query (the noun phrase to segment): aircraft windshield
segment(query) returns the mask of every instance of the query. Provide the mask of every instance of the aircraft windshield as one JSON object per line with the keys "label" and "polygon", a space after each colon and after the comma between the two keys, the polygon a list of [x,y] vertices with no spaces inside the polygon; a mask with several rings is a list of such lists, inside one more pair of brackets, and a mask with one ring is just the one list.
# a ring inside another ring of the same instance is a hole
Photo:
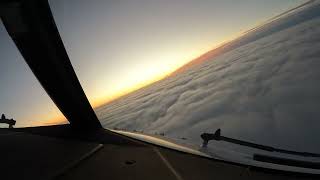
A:
{"label": "aircraft windshield", "polygon": [[[102,124],[106,128],[143,132],[147,134],[164,136],[179,142],[201,146],[202,141],[200,135],[205,132],[212,133],[220,127],[226,136],[272,146],[300,151],[320,152],[320,144],[317,140],[320,114],[319,108],[320,87],[317,82],[319,78],[320,12],[318,2],[298,1],[243,1],[239,2],[229,1],[158,1],[97,1],[96,2],[49,1],[61,35],[73,65],[84,89]],[[209,147],[228,145],[221,142],[209,142]]]}
{"label": "aircraft windshield", "polygon": [[[203,133],[213,133],[220,128],[225,136],[294,151],[320,153],[319,128],[320,123],[320,85],[318,81],[320,77],[320,5],[319,1],[296,0],[288,1],[255,1],[247,0],[239,2],[232,1],[206,0],[165,0],[161,1],[145,0],[102,1],[69,1],[55,0],[49,2],[58,29],[72,64],[81,84],[103,127],[110,129],[137,132],[170,139],[177,142],[199,147],[203,142],[200,136]],[[64,123],[63,117],[42,89],[7,36],[2,25],[1,34],[4,40],[0,42],[5,66],[1,65],[1,109],[18,119],[34,119],[34,121],[21,122],[20,126],[30,126],[49,123]],[[210,141],[207,148],[224,147],[238,151],[247,151],[247,148],[234,146],[227,143]]]}
{"label": "aircraft windshield", "polygon": [[[66,123],[62,114],[49,97],[39,83],[36,78],[27,65],[22,56],[7,32],[1,20],[0,23],[0,64],[0,83],[1,81],[0,90],[0,114],[4,114],[2,119],[12,119],[16,121],[13,127],[25,127],[47,125],[62,123]],[[0,127],[6,128],[10,125],[1,120]]]}

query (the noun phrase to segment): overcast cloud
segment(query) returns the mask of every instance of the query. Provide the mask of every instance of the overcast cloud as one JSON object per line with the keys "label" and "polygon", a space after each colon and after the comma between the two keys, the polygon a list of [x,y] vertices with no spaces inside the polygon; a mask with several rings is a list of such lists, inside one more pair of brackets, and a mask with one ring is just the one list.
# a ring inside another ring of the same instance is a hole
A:
{"label": "overcast cloud", "polygon": [[293,25],[288,28],[284,28],[222,54],[213,58],[182,73],[172,76],[97,109],[96,111],[104,127],[113,128],[123,128],[129,130],[142,130],[149,133],[164,132],[168,137],[177,138],[185,137],[187,142],[195,144],[201,144],[200,134],[204,132],[213,132],[218,128],[222,128],[222,134],[228,136],[283,148],[304,151],[320,152],[320,108],[320,19],[317,15]]}

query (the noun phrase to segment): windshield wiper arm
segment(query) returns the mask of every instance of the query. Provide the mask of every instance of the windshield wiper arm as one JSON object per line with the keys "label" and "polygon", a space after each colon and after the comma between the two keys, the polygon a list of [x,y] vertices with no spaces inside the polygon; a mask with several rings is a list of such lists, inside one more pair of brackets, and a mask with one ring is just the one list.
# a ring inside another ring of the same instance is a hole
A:
{"label": "windshield wiper arm", "polygon": [[320,154],[313,153],[307,152],[303,152],[287,150],[264,145],[254,143],[246,141],[235,139],[227,137],[221,135],[221,129],[218,129],[214,134],[210,133],[205,133],[201,134],[201,138],[203,139],[203,147],[206,147],[208,143],[210,140],[223,141],[229,142],[231,143],[249,147],[263,150],[271,152],[276,152],[294,155],[309,157],[320,157]]}

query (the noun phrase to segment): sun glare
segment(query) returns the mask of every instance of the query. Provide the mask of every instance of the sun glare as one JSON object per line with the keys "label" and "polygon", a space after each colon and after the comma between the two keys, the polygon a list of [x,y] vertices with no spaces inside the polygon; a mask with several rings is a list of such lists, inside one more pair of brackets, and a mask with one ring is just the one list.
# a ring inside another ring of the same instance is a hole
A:
{"label": "sun glare", "polygon": [[112,86],[112,89],[108,88],[100,88],[100,90],[93,93],[89,92],[87,93],[91,94],[95,94],[95,96],[89,95],[87,96],[92,98],[89,100],[94,107],[97,107],[114,100],[122,96],[141,88],[153,83],[164,78],[176,70],[180,67],[192,60],[198,57],[202,54],[212,49],[212,46],[208,46],[204,47],[200,47],[196,48],[192,51],[179,51],[163,52],[153,53],[152,55],[148,54],[149,56],[139,62],[145,62],[142,64],[138,64],[132,68],[136,71],[123,75],[124,77],[122,81],[117,83]]}

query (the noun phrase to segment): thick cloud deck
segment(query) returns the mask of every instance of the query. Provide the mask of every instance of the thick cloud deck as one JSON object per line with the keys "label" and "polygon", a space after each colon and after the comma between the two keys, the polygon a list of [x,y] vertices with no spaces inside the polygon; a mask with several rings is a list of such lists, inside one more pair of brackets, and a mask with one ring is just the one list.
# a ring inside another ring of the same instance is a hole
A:
{"label": "thick cloud deck", "polygon": [[320,17],[314,17],[282,30],[265,36],[210,59],[199,65],[194,66],[186,71],[169,77],[97,109],[97,113],[104,127],[113,128],[121,128],[129,130],[142,130],[149,133],[160,133],[164,132],[166,136],[174,138],[185,138],[188,143],[201,144],[200,134],[204,132],[214,132],[217,128],[221,128],[223,135],[273,146],[302,151],[320,152],[320,108]]}

